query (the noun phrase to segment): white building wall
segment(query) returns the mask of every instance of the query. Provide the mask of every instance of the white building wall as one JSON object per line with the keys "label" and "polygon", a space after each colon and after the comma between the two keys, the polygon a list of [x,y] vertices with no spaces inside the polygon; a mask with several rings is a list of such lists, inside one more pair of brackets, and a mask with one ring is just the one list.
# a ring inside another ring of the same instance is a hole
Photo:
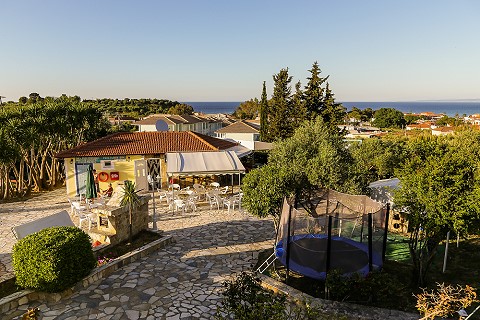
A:
{"label": "white building wall", "polygon": [[222,133],[222,138],[226,138],[235,140],[236,141],[254,141],[255,134],[251,133]]}

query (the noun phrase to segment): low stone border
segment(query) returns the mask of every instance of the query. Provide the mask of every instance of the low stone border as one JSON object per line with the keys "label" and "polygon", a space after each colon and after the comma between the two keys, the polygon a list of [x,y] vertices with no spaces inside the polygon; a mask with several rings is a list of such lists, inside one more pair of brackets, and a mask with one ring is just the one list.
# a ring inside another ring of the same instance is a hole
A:
{"label": "low stone border", "polygon": [[396,310],[384,309],[375,307],[371,307],[349,303],[321,299],[313,297],[263,274],[258,274],[258,276],[262,282],[262,287],[263,287],[276,293],[281,293],[286,295],[288,299],[295,303],[307,302],[312,306],[318,307],[326,313],[345,317],[348,319],[363,320],[382,320],[386,319],[409,320],[419,319],[419,315]]}
{"label": "low stone border", "polygon": [[56,302],[71,295],[77,291],[81,290],[88,287],[93,283],[108,276],[124,266],[129,264],[146,256],[153,252],[165,247],[170,244],[175,242],[172,236],[166,236],[132,251],[115,259],[100,267],[96,268],[86,277],[74,286],[59,293],[53,293],[37,292],[33,290],[23,290],[0,299],[0,315],[16,309],[20,306],[38,300],[52,302]]}

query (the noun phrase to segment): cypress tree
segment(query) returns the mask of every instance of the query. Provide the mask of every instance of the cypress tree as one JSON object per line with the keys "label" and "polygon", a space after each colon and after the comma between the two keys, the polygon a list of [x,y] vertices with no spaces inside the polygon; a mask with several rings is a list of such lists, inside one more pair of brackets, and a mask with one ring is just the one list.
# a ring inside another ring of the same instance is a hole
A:
{"label": "cypress tree", "polygon": [[291,98],[291,89],[290,84],[292,77],[288,75],[288,68],[284,69],[281,69],[279,73],[273,76],[274,84],[274,90],[269,107],[269,128],[268,137],[270,141],[280,139],[284,139],[292,135],[293,129],[291,118],[291,107],[292,103]]}
{"label": "cypress tree", "polygon": [[308,82],[305,88],[304,92],[305,106],[307,113],[306,115],[307,119],[312,119],[316,118],[316,116],[321,114],[323,109],[324,94],[324,90],[321,85],[328,79],[328,76],[324,78],[320,77],[321,71],[318,65],[318,61],[315,61],[312,66],[312,70],[308,70],[311,74],[311,76],[307,78]]}
{"label": "cypress tree", "polygon": [[325,95],[323,105],[324,103],[323,109],[321,115],[325,123],[334,126],[343,123],[344,119],[346,115],[346,108],[341,104],[335,102],[334,95],[329,86],[329,83],[327,82],[325,90]]}
{"label": "cypress tree", "polygon": [[268,101],[267,99],[266,84],[264,80],[263,84],[263,88],[261,97],[260,108],[260,140],[263,141],[268,141],[269,137],[268,136],[268,116],[269,112],[268,107]]}
{"label": "cypress tree", "polygon": [[303,92],[301,88],[301,83],[302,82],[298,81],[295,86],[295,92],[292,98],[292,103],[293,107],[292,112],[292,117],[294,124],[294,129],[298,127],[304,120],[306,120],[307,111],[305,105],[304,96]]}

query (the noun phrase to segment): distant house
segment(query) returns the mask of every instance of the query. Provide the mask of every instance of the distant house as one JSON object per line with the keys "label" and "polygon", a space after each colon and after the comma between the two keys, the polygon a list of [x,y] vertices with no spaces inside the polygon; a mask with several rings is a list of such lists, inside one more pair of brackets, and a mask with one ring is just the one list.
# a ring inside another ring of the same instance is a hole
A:
{"label": "distant house", "polygon": [[466,123],[469,123],[473,125],[480,125],[480,114],[473,114],[469,116],[464,118],[464,122]]}
{"label": "distant house", "polygon": [[166,185],[168,178],[165,159],[167,153],[178,152],[229,152],[229,158],[234,162],[239,160],[233,150],[238,147],[237,143],[215,138],[195,132],[119,132],[59,153],[55,157],[64,159],[67,180],[66,182],[68,198],[84,193],[87,169],[91,165],[96,169],[99,179],[100,189],[105,190],[110,182],[114,187],[125,180],[130,180],[135,182],[138,189],[148,190],[147,177],[159,177],[161,185]]}
{"label": "distant house", "polygon": [[446,115],[444,114],[438,114],[431,112],[422,112],[418,114],[416,114],[426,119],[432,120],[437,119],[437,120]]}
{"label": "distant house", "polygon": [[432,135],[436,135],[436,136],[452,134],[454,133],[454,128],[452,127],[437,127],[439,128],[432,129]]}
{"label": "distant house", "polygon": [[258,121],[252,120],[248,121],[242,120],[234,123],[218,130],[215,133],[218,138],[230,140],[235,141],[239,143],[243,146],[252,150],[268,150],[272,148],[272,144],[263,142],[260,141],[260,125]]}
{"label": "distant house", "polygon": [[224,139],[229,138],[234,140],[249,141],[260,141],[260,126],[249,122],[243,121],[238,121],[230,125],[215,131],[216,137]]}
{"label": "distant house", "polygon": [[108,120],[112,125],[119,125],[122,123],[133,123],[139,119],[132,117],[128,116],[124,116],[118,115],[120,116],[113,117],[109,117]]}
{"label": "distant house", "polygon": [[141,132],[170,131],[182,132],[183,131],[192,131],[211,136],[214,136],[214,132],[222,127],[222,121],[195,115],[151,115],[133,124],[138,126],[138,131]]}
{"label": "distant house", "polygon": [[436,127],[433,123],[429,122],[425,122],[423,123],[418,123],[410,124],[406,126],[406,130],[431,130]]}
{"label": "distant house", "polygon": [[341,130],[343,130],[347,132],[345,136],[346,139],[361,139],[374,137],[379,135],[381,132],[380,128],[370,126],[366,125],[362,126],[344,125],[338,125],[337,127]]}

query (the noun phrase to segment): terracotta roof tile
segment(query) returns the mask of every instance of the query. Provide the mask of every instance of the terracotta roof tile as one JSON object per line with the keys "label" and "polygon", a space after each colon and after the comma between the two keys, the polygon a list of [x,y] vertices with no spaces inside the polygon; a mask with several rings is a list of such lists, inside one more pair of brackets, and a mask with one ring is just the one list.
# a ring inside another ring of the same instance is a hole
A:
{"label": "terracotta roof tile", "polygon": [[228,149],[238,144],[225,140],[211,137],[198,133],[186,131],[187,132],[138,132],[128,133],[126,132],[116,133],[76,147],[71,149],[60,152],[56,155],[57,158],[80,157],[112,156],[127,155],[140,155],[161,154],[169,152],[184,151],[214,151]]}

